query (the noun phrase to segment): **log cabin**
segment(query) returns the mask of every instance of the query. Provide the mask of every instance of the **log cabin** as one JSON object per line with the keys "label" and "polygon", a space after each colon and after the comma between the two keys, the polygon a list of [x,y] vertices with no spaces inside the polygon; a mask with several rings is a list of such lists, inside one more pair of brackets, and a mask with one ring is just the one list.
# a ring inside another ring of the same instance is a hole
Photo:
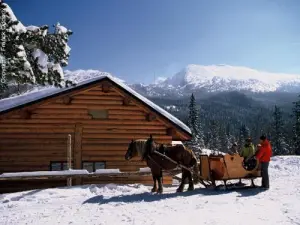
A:
{"label": "log cabin", "polygon": [[[8,172],[65,170],[67,165],[67,135],[72,134],[72,141],[73,169],[87,169],[90,173],[98,169],[120,169],[120,171],[136,171],[147,165],[139,159],[129,162],[125,161],[124,156],[131,139],[148,138],[151,133],[156,142],[170,145],[172,141],[186,141],[191,139],[191,131],[185,124],[149,100],[137,93],[129,87],[112,76],[102,76],[78,84],[72,87],[59,89],[55,88],[50,88],[20,96],[5,99],[0,101],[0,174]],[[65,186],[66,182],[61,180],[0,181],[0,192],[8,192],[38,188],[43,188]],[[84,179],[76,180],[76,184],[105,183],[133,183],[152,184],[152,177],[146,176],[133,178],[125,177],[113,178],[103,177],[95,179]],[[172,177],[164,177],[164,183],[169,185],[172,181]]]}

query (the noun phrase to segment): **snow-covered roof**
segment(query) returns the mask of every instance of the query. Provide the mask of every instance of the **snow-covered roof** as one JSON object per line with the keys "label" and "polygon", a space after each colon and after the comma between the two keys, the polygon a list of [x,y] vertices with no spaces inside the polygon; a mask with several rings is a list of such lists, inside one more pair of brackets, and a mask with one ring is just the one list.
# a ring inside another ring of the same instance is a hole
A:
{"label": "snow-covered roof", "polygon": [[190,128],[177,118],[172,115],[148,99],[138,93],[126,85],[118,79],[110,75],[104,75],[99,77],[92,79],[87,80],[78,84],[74,87],[62,88],[53,88],[55,87],[44,88],[41,90],[36,90],[19,96],[7,98],[0,101],[0,115],[16,109],[19,109],[32,104],[63,94],[91,85],[104,80],[105,79],[109,80],[120,88],[139,101],[143,103],[148,107],[165,118],[177,127],[182,130],[191,136],[191,132]]}

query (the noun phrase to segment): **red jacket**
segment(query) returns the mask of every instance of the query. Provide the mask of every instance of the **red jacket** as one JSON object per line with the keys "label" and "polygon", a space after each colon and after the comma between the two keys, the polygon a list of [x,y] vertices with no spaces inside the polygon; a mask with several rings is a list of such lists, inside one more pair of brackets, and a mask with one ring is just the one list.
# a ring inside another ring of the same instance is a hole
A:
{"label": "red jacket", "polygon": [[267,140],[266,140],[261,143],[261,147],[260,148],[256,154],[256,158],[261,162],[269,162],[272,155],[272,148],[270,142]]}

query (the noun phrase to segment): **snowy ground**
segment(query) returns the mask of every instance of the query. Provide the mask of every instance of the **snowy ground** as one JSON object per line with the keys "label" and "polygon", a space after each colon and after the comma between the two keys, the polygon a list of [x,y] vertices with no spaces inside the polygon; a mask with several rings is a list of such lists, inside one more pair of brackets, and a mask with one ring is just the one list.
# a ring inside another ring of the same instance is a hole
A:
{"label": "snowy ground", "polygon": [[[51,224],[78,224],[82,225],[99,224],[173,224],[244,224],[265,224],[300,224],[300,157],[274,157],[270,167],[271,189],[265,192],[259,189],[227,191],[221,190],[216,191],[204,189],[199,187],[193,192],[175,193],[176,186],[165,188],[165,192],[161,195],[149,193],[150,187],[139,185],[115,185],[97,186],[93,185],[69,188],[62,188],[31,191],[0,195],[0,224],[40,224],[44,225]],[[255,181],[259,184],[260,180]]]}

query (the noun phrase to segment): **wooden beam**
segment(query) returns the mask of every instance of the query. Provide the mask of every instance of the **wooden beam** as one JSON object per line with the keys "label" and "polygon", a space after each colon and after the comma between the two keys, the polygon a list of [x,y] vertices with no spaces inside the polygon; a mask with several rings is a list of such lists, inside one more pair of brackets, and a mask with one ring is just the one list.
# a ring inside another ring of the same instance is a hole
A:
{"label": "wooden beam", "polygon": [[109,82],[105,81],[102,83],[102,89],[104,93],[108,93],[110,91],[111,85]]}
{"label": "wooden beam", "polygon": [[[70,133],[68,136],[67,151],[67,164],[68,170],[72,169],[72,137]],[[72,178],[69,177],[67,180],[67,186],[70,186],[68,187],[72,186]]]}
{"label": "wooden beam", "polygon": [[151,113],[147,114],[146,119],[146,120],[150,122],[155,120],[156,118],[156,116],[154,114]]}
{"label": "wooden beam", "polygon": [[174,136],[176,134],[176,130],[175,132],[174,128],[168,128],[167,131],[167,135],[170,136]]}
{"label": "wooden beam", "polygon": [[[82,136],[83,128],[82,124],[76,124],[75,128],[75,132],[74,149],[74,165],[75,169],[81,169],[82,163]],[[81,185],[82,184],[82,180],[81,178],[77,178],[75,181],[76,186],[77,185]]]}
{"label": "wooden beam", "polygon": [[65,96],[62,98],[63,104],[67,105],[71,104],[72,100],[73,99],[69,96]]}
{"label": "wooden beam", "polygon": [[33,114],[28,110],[22,110],[21,109],[20,114],[21,119],[30,119],[31,118],[31,114]]}
{"label": "wooden beam", "polygon": [[123,100],[123,105],[127,106],[130,105],[131,101],[131,99],[127,97],[124,97]]}

